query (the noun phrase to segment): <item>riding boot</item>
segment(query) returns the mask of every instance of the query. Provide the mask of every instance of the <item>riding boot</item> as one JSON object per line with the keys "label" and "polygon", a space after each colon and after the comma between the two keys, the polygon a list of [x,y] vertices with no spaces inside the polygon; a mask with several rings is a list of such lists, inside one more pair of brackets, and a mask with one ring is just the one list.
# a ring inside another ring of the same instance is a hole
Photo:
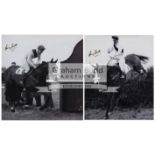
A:
{"label": "riding boot", "polygon": [[45,93],[44,96],[44,103],[45,101],[44,106],[43,104],[40,108],[40,112],[41,111],[48,108],[49,106],[48,99]]}
{"label": "riding boot", "polygon": [[25,92],[26,100],[26,105],[32,105],[33,104],[33,100],[32,93],[28,91]]}
{"label": "riding boot", "polygon": [[49,107],[53,108],[54,107],[53,104],[53,100],[51,94],[52,93],[46,93],[48,94],[44,94],[44,98],[45,104],[42,106],[40,108],[41,111]]}

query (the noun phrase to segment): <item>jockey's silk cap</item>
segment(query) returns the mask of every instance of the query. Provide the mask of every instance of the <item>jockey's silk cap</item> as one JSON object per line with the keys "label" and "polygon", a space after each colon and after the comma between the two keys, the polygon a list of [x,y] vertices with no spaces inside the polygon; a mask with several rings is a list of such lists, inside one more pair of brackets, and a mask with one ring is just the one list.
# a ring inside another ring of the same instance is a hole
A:
{"label": "jockey's silk cap", "polygon": [[38,48],[38,50],[45,50],[46,49],[43,45],[39,45]]}
{"label": "jockey's silk cap", "polygon": [[117,36],[112,36],[112,39],[117,40],[119,40],[119,37]]}

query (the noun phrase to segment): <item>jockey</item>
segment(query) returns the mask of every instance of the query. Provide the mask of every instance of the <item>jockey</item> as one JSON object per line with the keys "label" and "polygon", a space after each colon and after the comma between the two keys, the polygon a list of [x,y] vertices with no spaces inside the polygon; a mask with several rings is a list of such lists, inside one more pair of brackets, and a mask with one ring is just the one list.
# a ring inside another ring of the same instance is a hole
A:
{"label": "jockey", "polygon": [[[41,55],[42,53],[45,49],[46,48],[42,45],[40,45],[36,48],[38,49],[33,49],[26,55],[24,59],[24,63],[22,67],[24,68],[24,72],[26,73],[32,69],[33,67],[33,69],[37,68],[37,67],[39,64],[41,59]],[[35,64],[34,59],[37,58],[37,62]]]}
{"label": "jockey", "polygon": [[109,48],[107,52],[110,57],[110,59],[107,64],[107,66],[112,67],[113,67],[117,68],[120,73],[120,77],[123,78],[122,72],[120,68],[119,63],[120,59],[124,52],[124,50],[122,47],[121,49],[118,43],[119,43],[119,37],[117,36],[112,36],[113,42],[113,46],[110,48]]}
{"label": "jockey", "polygon": [[108,49],[108,53],[110,57],[110,59],[107,65],[110,66],[119,66],[119,61],[124,52],[124,49],[120,48],[118,43],[119,39],[118,36],[112,36],[113,41],[113,45],[112,48]]}

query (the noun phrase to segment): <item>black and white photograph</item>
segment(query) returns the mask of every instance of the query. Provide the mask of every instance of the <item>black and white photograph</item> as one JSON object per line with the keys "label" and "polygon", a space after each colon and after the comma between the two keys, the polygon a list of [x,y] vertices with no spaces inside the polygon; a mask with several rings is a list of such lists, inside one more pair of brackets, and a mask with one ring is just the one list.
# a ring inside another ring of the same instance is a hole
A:
{"label": "black and white photograph", "polygon": [[153,111],[153,87],[154,83],[153,52],[153,36],[143,35],[98,35],[90,36],[85,36],[85,51],[84,55],[85,65],[85,119],[88,120],[151,120],[154,118]]}
{"label": "black and white photograph", "polygon": [[[79,66],[80,70],[79,76],[83,74],[82,68],[83,60],[83,35],[3,35],[2,38],[2,120],[83,120],[83,87],[81,79],[83,79],[82,76],[76,80],[71,80],[75,78],[72,77],[76,70],[75,66]],[[74,89],[74,84],[79,85],[78,89]]]}

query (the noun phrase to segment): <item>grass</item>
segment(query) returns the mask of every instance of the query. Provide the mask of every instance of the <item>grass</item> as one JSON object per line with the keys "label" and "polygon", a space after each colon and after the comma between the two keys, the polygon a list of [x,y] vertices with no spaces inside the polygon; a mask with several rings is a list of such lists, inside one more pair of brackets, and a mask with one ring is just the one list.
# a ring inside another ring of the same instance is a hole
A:
{"label": "grass", "polygon": [[15,113],[10,112],[9,106],[5,104],[3,104],[2,107],[2,120],[80,120],[84,119],[81,117],[83,117],[82,113],[72,113],[62,112],[59,110],[53,109],[55,110],[49,109],[44,111],[40,111],[38,107],[34,106],[31,106],[28,110],[24,110],[21,106],[16,108],[16,109]]}
{"label": "grass", "polygon": [[[53,100],[55,108],[56,109],[49,109],[44,111],[40,111],[38,107],[34,106],[32,106],[27,110],[25,110],[21,107],[23,106],[18,106],[15,113],[10,112],[10,109],[7,102],[6,102],[4,93],[4,89],[2,89],[2,120],[82,120],[83,118],[83,114],[81,113],[73,113],[61,112],[60,110],[56,110],[59,108],[59,93],[57,92],[52,93]],[[43,104],[43,100],[42,98],[42,102]]]}
{"label": "grass", "polygon": [[[153,108],[142,108],[141,111],[137,112],[133,109],[125,108],[127,109],[121,109],[123,110],[118,109],[114,110],[112,114],[111,114],[109,119],[112,120],[153,120]],[[85,119],[92,120],[92,119],[95,120],[101,120],[105,119],[104,116],[105,118],[105,113],[106,111],[100,108],[96,109],[90,109],[90,108],[85,111]]]}

